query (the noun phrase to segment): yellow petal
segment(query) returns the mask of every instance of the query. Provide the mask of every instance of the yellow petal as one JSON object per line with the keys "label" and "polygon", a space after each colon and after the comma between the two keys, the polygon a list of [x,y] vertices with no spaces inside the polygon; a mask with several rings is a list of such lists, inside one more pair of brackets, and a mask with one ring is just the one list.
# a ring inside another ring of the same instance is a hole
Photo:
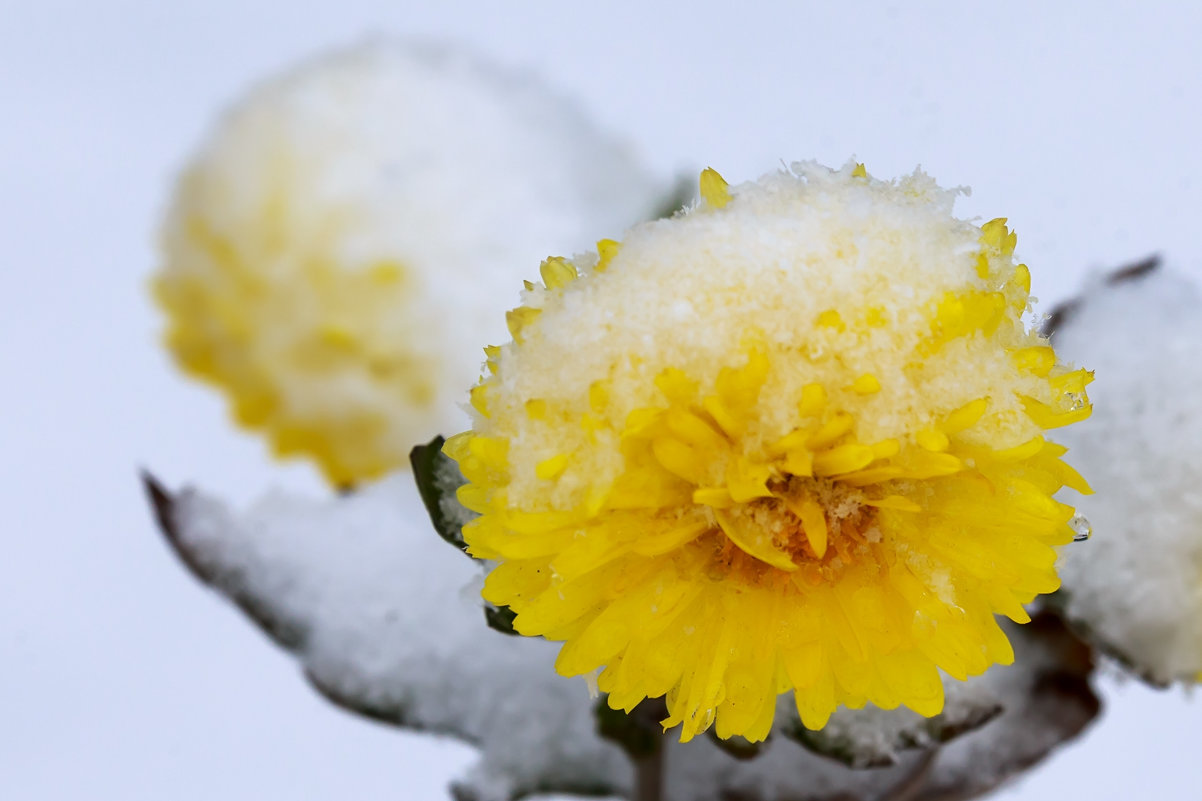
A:
{"label": "yellow petal", "polygon": [[702,199],[711,207],[717,209],[725,207],[732,199],[727,182],[714,168],[707,168],[700,173],[699,188]]}
{"label": "yellow petal", "polygon": [[925,430],[918,432],[915,437],[917,444],[924,449],[929,451],[936,452],[946,451],[950,445],[950,441],[946,433],[936,430]]}
{"label": "yellow petal", "polygon": [[864,505],[880,508],[909,512],[922,512],[922,507],[911,499],[898,495],[892,495],[881,498],[868,500],[864,501]]}
{"label": "yellow petal", "polygon": [[548,291],[563,287],[575,280],[578,274],[576,267],[561,257],[550,257],[542,262],[540,266],[540,274]]}
{"label": "yellow petal", "polygon": [[773,473],[768,465],[751,463],[741,457],[734,460],[728,465],[726,473],[727,488],[732,499],[739,503],[745,503],[758,498],[769,497],[773,495],[766,485]]}
{"label": "yellow petal", "polygon": [[825,512],[820,504],[810,498],[804,498],[798,499],[784,498],[787,508],[801,521],[804,533],[810,545],[817,557],[821,559],[826,553],[828,542],[828,527]]}
{"label": "yellow petal", "polygon": [[821,327],[831,328],[841,332],[845,330],[846,326],[841,316],[837,310],[831,309],[820,313],[816,319],[816,324]]}
{"label": "yellow petal", "polygon": [[772,535],[743,515],[722,510],[714,510],[715,518],[726,535],[736,546],[749,555],[777,568],[790,572],[797,570],[797,566],[788,554],[780,550],[773,541]]}
{"label": "yellow petal", "polygon": [[854,392],[861,395],[868,395],[876,393],[882,389],[878,379],[872,373],[866,373],[857,378],[851,387]]}
{"label": "yellow petal", "polygon": [[692,499],[695,504],[710,506],[716,508],[730,508],[735,502],[731,495],[730,491],[725,487],[702,487],[693,491],[692,495]]}
{"label": "yellow petal", "polygon": [[1036,399],[1025,395],[1018,395],[1028,417],[1042,428],[1049,429],[1058,428],[1088,419],[1092,412],[1092,406],[1088,404],[1064,411],[1059,411]]}
{"label": "yellow petal", "polygon": [[634,553],[645,556],[655,556],[673,551],[693,540],[709,529],[709,524],[703,521],[693,521],[675,526],[666,531],[641,538],[630,546]]}
{"label": "yellow petal", "polygon": [[783,466],[784,471],[794,476],[809,477],[813,475],[813,453],[807,449],[801,448],[797,448],[787,452]]}
{"label": "yellow petal", "polygon": [[824,386],[818,383],[812,383],[803,387],[800,401],[798,405],[798,412],[803,417],[815,416],[821,413],[825,407],[827,400],[826,392]]}
{"label": "yellow petal", "polygon": [[1032,346],[1013,350],[1011,355],[1017,367],[1040,377],[1047,376],[1056,364],[1056,356],[1054,350],[1049,346]]}
{"label": "yellow petal", "polygon": [[544,480],[553,480],[563,473],[569,462],[569,458],[567,454],[559,454],[536,464],[535,473],[538,478]]}
{"label": "yellow petal", "polygon": [[597,249],[599,258],[594,270],[597,272],[603,272],[607,270],[610,264],[620,249],[620,243],[611,239],[602,239],[597,242]]}
{"label": "yellow petal", "polygon": [[851,431],[854,425],[854,420],[850,415],[841,412],[834,415],[831,420],[827,422],[808,438],[807,445],[811,450],[818,450],[833,444],[843,436]]}
{"label": "yellow petal", "polygon": [[980,398],[970,402],[948,414],[940,427],[945,433],[951,435],[967,429],[976,424],[984,414],[988,407],[989,398]]}
{"label": "yellow petal", "polygon": [[523,330],[536,320],[541,313],[541,309],[525,307],[520,307],[506,312],[506,321],[508,329],[515,342],[523,342]]}
{"label": "yellow petal", "polygon": [[667,437],[657,437],[652,444],[654,455],[662,467],[671,473],[693,484],[702,484],[702,465],[693,449],[673,438]]}
{"label": "yellow petal", "polygon": [[846,444],[828,450],[815,453],[813,459],[813,469],[816,476],[832,476],[854,472],[866,467],[876,459],[873,447],[857,444]]}

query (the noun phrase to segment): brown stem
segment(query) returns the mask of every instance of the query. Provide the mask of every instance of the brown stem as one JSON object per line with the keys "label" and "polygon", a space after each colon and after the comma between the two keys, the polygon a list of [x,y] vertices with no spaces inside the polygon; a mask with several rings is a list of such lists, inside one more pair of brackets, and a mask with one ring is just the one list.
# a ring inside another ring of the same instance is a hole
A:
{"label": "brown stem", "polygon": [[910,772],[899,781],[896,785],[889,789],[884,797],[888,801],[914,801],[920,798],[939,751],[938,746],[930,747]]}
{"label": "brown stem", "polygon": [[664,762],[666,750],[665,743],[661,743],[659,747],[650,755],[634,760],[635,778],[633,801],[662,801],[663,791]]}

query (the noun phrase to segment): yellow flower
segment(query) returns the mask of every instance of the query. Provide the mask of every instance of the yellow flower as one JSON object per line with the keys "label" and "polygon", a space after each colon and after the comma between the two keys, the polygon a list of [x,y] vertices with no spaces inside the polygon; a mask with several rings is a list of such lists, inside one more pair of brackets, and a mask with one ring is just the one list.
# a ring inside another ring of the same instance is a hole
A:
{"label": "yellow flower", "polygon": [[1087,372],[1062,367],[1046,341],[1026,326],[1030,273],[1013,259],[1015,237],[1000,218],[979,227],[951,216],[954,197],[920,172],[893,182],[874,180],[857,164],[838,170],[799,163],[790,171],[732,188],[711,169],[702,174],[703,205],[676,218],[635,227],[622,244],[601,241],[597,255],[543,263],[544,286],[529,285],[523,306],[508,315],[514,342],[487,350],[489,375],[473,390],[474,427],[445,444],[467,479],[459,501],[481,515],[462,530],[473,556],[497,562],[483,589],[486,600],[513,608],[519,633],[564,641],[556,667],[566,676],[596,672],[612,706],[629,710],[644,698],[666,695],[668,719],[686,741],[715,723],[718,736],[762,740],[771,728],[777,694],[792,689],[803,724],[819,729],[838,705],[906,706],[929,717],[943,708],[940,669],[959,680],[1014,657],[994,615],[1027,622],[1023,604],[1058,587],[1055,547],[1072,540],[1074,510],[1051,497],[1063,486],[1090,491],[1043,431],[1088,417]]}
{"label": "yellow flower", "polygon": [[309,455],[335,485],[353,484],[407,464],[411,443],[464,423],[458,395],[475,374],[479,344],[505,332],[498,313],[524,267],[547,247],[575,247],[594,238],[594,226],[626,225],[649,212],[657,187],[625,150],[543,86],[451,50],[378,41],[322,56],[256,88],[224,115],[181,177],[163,228],[161,268],[155,278],[155,296],[168,315],[167,344],[182,368],[225,389],[237,422],[265,432],[278,456]]}

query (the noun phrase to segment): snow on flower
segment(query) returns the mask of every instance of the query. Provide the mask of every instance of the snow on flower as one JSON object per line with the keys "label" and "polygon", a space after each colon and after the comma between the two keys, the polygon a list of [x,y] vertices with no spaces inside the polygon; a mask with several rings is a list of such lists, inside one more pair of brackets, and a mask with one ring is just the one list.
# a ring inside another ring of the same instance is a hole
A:
{"label": "snow on flower", "polygon": [[1016,238],[1001,218],[978,226],[952,216],[954,197],[921,172],[893,181],[875,180],[858,164],[837,170],[804,163],[734,188],[711,169],[701,174],[702,205],[676,217],[635,227],[622,242],[602,240],[594,255],[544,260],[541,285],[527,284],[522,305],[507,315],[513,342],[486,349],[488,374],[471,392],[474,426],[445,444],[467,479],[458,499],[480,516],[462,529],[473,556],[496,562],[483,591],[486,600],[512,608],[518,632],[564,642],[556,666],[563,675],[599,673],[611,706],[629,710],[646,697],[667,696],[667,726],[680,725],[684,741],[714,725],[718,736],[762,740],[771,730],[778,693],[792,689],[803,724],[820,729],[837,706],[908,707],[929,717],[945,703],[939,669],[960,680],[1014,657],[995,615],[1027,622],[1023,604],[1057,588],[1056,547],[1074,539],[1073,509],[1051,497],[1063,486],[1089,491],[1044,432],[1088,417],[1087,373],[1061,365],[1047,341],[1024,324],[1031,274],[1013,259]]}
{"label": "snow on flower", "polygon": [[312,456],[335,485],[353,484],[405,464],[411,443],[465,423],[456,406],[462,388],[475,379],[479,344],[503,333],[498,316],[523,269],[549,246],[571,250],[643,217],[655,202],[656,187],[629,154],[543,86],[452,50],[378,41],[325,56],[257,87],[225,115],[181,177],[163,230],[161,266],[154,291],[168,318],[166,342],[182,368],[227,390],[237,422],[264,431],[278,454]]}

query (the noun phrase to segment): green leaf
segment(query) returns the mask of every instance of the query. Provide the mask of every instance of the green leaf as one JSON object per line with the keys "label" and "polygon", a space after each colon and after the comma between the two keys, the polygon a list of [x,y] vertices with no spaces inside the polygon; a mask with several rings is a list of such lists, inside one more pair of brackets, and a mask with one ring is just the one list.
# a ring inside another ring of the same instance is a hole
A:
{"label": "green leaf", "polygon": [[649,217],[650,220],[670,218],[698,196],[698,187],[696,173],[678,176],[671,188],[659,201]]}
{"label": "green leaf", "polygon": [[[418,490],[435,529],[443,540],[465,552],[467,547],[462,535],[462,524],[477,515],[463,507],[455,497],[456,490],[466,482],[454,461],[442,452],[445,439],[439,435],[427,444],[414,447],[409,456]],[[509,607],[486,604],[484,610],[487,626],[499,632],[510,635],[518,635],[513,626],[515,614]]]}
{"label": "green leaf", "polygon": [[489,627],[503,634],[519,636],[513,625],[516,614],[509,606],[497,606],[490,604],[486,604],[484,610],[486,621]]}
{"label": "green leaf", "polygon": [[[958,705],[955,710],[948,709],[942,714],[927,719],[907,710],[884,711],[873,708],[861,710],[839,709],[832,718],[832,723],[822,730],[809,730],[798,721],[793,721],[784,729],[784,733],[813,753],[832,759],[854,769],[882,768],[897,764],[900,752],[912,749],[926,749],[949,742],[962,735],[977,730],[1000,715],[1004,710],[994,697],[983,698],[976,703]],[[859,717],[861,724],[850,728],[847,723]]]}
{"label": "green leaf", "polygon": [[477,516],[462,506],[455,497],[456,490],[466,482],[459,470],[456,463],[442,452],[444,438],[438,435],[428,444],[415,446],[410,453],[410,460],[418,490],[435,529],[443,540],[465,552],[466,546],[461,533],[462,524]]}

